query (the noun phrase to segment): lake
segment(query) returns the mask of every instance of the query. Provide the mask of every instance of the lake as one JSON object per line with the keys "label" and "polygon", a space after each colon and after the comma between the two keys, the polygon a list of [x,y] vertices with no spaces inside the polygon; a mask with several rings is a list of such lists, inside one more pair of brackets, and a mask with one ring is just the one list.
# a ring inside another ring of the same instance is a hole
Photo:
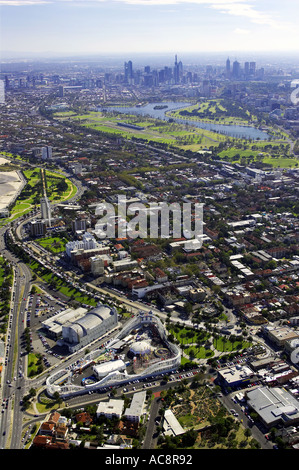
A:
{"label": "lake", "polygon": [[[257,140],[258,139],[265,140],[269,139],[269,135],[265,132],[250,126],[232,125],[224,125],[211,123],[200,121],[196,121],[185,119],[172,118],[174,122],[184,124],[188,123],[192,126],[212,131],[232,137],[237,138]],[[99,107],[98,110],[102,111],[103,109],[115,111],[125,114],[131,114],[151,117],[163,120],[169,120],[170,117],[165,114],[166,112],[184,108],[192,105],[191,103],[185,102],[161,102],[157,103],[150,103],[143,106],[126,107],[118,106],[120,107],[115,106]],[[163,106],[163,109],[154,109],[154,108]]]}
{"label": "lake", "polygon": [[[265,140],[269,139],[269,135],[265,132],[255,128],[256,127],[232,125],[216,124],[208,122],[198,121],[187,119],[170,118],[179,124],[184,124],[188,123],[192,126],[197,127],[240,139]],[[172,102],[149,103],[143,106],[100,106],[99,111],[105,109],[125,114],[133,114],[141,116],[149,116],[158,119],[168,120],[169,118],[165,113],[168,111],[172,111],[178,109],[182,109],[192,105],[192,103],[179,102],[178,103]],[[157,107],[163,106],[163,109],[153,109]]]}

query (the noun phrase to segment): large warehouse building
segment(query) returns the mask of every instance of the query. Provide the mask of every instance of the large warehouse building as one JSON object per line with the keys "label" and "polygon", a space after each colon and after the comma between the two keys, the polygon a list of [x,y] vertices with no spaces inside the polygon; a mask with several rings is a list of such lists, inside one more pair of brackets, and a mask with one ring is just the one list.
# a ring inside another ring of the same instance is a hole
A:
{"label": "large warehouse building", "polygon": [[280,423],[284,426],[293,425],[298,425],[299,421],[299,401],[286,390],[282,388],[276,387],[271,388],[267,387],[259,387],[246,393],[247,403],[251,409],[255,411],[259,416],[260,420],[264,423],[267,428],[270,428],[276,426]]}
{"label": "large warehouse building", "polygon": [[74,352],[86,346],[93,341],[104,335],[108,331],[112,330],[118,324],[117,310],[106,305],[100,305],[95,308],[79,319],[73,322],[68,322],[62,326],[62,332],[63,342],[68,348],[70,352]]}
{"label": "large warehouse building", "polygon": [[82,307],[75,309],[69,308],[47,319],[42,322],[42,327],[47,331],[47,335],[52,338],[56,340],[61,337],[62,333],[62,329],[65,324],[69,324],[70,322],[74,322],[82,318],[86,314],[88,310]]}

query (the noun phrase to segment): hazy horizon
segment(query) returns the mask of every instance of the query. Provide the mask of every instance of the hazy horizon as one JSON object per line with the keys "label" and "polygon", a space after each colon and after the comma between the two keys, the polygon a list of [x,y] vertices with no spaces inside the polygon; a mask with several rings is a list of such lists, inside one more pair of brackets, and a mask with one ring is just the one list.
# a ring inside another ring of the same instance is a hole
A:
{"label": "hazy horizon", "polygon": [[[39,53],[32,54],[28,52],[13,54],[5,51],[0,58],[1,70],[5,65],[14,64],[36,66],[56,64],[84,64],[92,66],[98,66],[110,68],[122,68],[125,61],[132,60],[134,69],[138,69],[147,65],[155,67],[173,66],[175,58],[175,52],[163,53],[154,52],[151,54],[130,52],[118,54],[117,53],[103,54],[78,54],[60,55],[49,52],[43,54]],[[276,53],[273,51],[268,52],[254,51],[230,51],[190,52],[186,51],[178,54],[178,60],[182,61],[185,67],[213,65],[214,66],[225,66],[225,61],[229,57],[231,61],[237,60],[241,63],[248,61],[255,61],[259,67],[298,67],[298,53],[292,52]]]}
{"label": "hazy horizon", "polygon": [[35,57],[75,57],[102,55],[109,56],[113,55],[162,54],[227,54],[230,50],[234,55],[256,52],[272,54],[295,54],[299,47],[299,33],[296,21],[299,16],[299,2],[295,0],[285,0],[282,5],[281,0],[94,0],[17,0],[0,0],[1,24],[1,59],[26,56]]}

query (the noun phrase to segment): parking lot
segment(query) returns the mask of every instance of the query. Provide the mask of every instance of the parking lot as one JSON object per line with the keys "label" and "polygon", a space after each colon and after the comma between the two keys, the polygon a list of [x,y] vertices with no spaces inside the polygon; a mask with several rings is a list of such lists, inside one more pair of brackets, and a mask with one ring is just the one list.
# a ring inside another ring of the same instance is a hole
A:
{"label": "parking lot", "polygon": [[62,301],[51,296],[47,293],[43,291],[28,295],[25,311],[20,313],[23,317],[22,320],[25,324],[24,326],[29,328],[30,342],[32,352],[43,354],[43,360],[45,367],[49,367],[64,357],[61,350],[56,345],[56,341],[46,336],[42,329],[42,322],[46,319],[66,309],[68,307]]}

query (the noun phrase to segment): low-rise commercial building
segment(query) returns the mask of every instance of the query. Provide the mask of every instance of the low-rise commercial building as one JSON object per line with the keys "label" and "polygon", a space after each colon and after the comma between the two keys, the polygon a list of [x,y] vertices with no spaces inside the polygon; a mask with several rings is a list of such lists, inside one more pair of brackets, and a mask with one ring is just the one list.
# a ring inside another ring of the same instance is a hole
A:
{"label": "low-rise commercial building", "polygon": [[124,400],[116,399],[111,399],[107,402],[101,402],[99,403],[97,408],[96,415],[97,417],[104,416],[107,418],[111,419],[112,418],[116,418],[120,419],[123,413],[124,405]]}
{"label": "low-rise commercial building", "polygon": [[169,409],[165,410],[163,424],[163,431],[165,435],[170,435],[175,436],[183,434],[185,432],[183,428],[178,421],[171,410]]}
{"label": "low-rise commercial building", "polygon": [[259,387],[249,391],[246,394],[247,403],[249,407],[258,414],[260,420],[264,423],[267,428],[278,425],[279,423],[285,426],[293,425],[299,423],[299,401],[294,397],[284,388],[272,387],[273,388],[265,387]]}
{"label": "low-rise commercial building", "polygon": [[286,342],[291,340],[298,339],[299,339],[299,334],[291,328],[287,326],[278,327],[269,325],[262,326],[262,330],[265,336],[273,343],[277,346],[279,347],[283,347]]}
{"label": "low-rise commercial building", "polygon": [[233,366],[222,369],[218,371],[217,381],[221,383],[224,387],[228,387],[232,388],[248,384],[255,375],[255,374],[248,366],[244,366],[236,365],[238,366]]}
{"label": "low-rise commercial building", "polygon": [[125,411],[124,415],[127,420],[134,422],[140,422],[140,419],[142,415],[146,398],[146,392],[144,391],[140,391],[142,392],[135,393],[132,400],[130,407],[128,407]]}

